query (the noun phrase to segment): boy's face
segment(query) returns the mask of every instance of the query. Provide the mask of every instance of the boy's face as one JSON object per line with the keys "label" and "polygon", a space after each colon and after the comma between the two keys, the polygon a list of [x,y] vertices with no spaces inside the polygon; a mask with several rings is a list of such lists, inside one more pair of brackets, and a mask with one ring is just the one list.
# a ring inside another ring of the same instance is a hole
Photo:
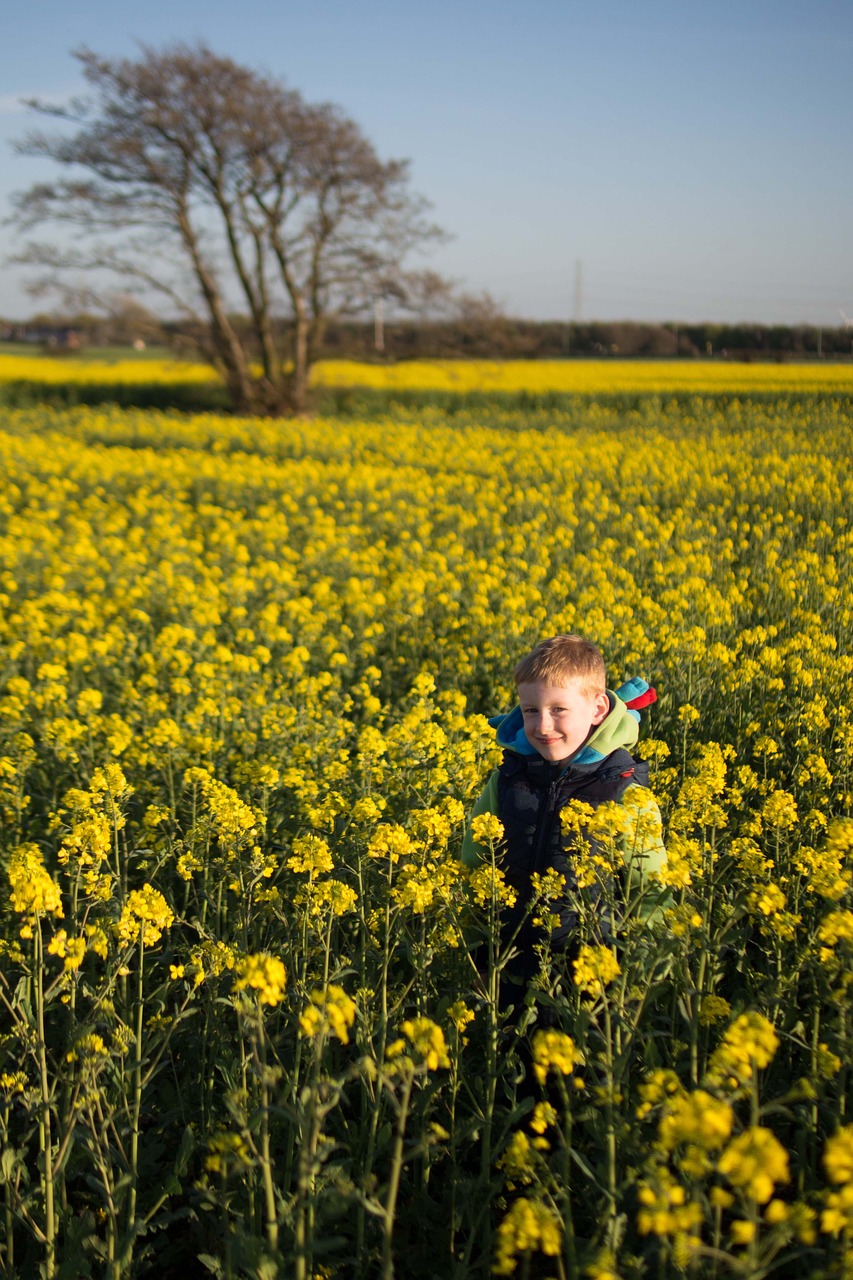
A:
{"label": "boy's face", "polygon": [[609,713],[610,705],[607,693],[591,694],[585,693],[577,681],[562,685],[553,685],[540,681],[519,683],[518,692],[525,732],[530,743],[545,760],[554,763],[567,759],[580,748],[588,736],[592,727],[601,723]]}

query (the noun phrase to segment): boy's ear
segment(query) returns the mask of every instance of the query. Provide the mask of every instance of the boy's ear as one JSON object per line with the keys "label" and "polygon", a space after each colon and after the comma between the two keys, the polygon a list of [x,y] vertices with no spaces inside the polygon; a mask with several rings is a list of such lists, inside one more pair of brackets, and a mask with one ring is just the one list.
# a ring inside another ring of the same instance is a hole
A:
{"label": "boy's ear", "polygon": [[600,693],[595,696],[595,711],[591,723],[596,726],[603,722],[610,710],[610,701],[607,693]]}

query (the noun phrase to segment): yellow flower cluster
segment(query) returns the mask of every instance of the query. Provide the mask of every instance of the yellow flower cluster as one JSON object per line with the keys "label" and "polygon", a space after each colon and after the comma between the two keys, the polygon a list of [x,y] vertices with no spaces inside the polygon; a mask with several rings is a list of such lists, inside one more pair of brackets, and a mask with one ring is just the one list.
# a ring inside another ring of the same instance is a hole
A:
{"label": "yellow flower cluster", "polygon": [[731,1134],[734,1117],[731,1105],[714,1097],[704,1090],[698,1089],[690,1093],[680,1093],[669,1102],[659,1123],[659,1140],[665,1151],[673,1151],[679,1144],[688,1144],[706,1151],[721,1149]]}
{"label": "yellow flower cluster", "polygon": [[377,826],[370,839],[367,851],[371,857],[380,858],[388,858],[393,863],[398,863],[401,858],[407,857],[414,853],[416,846],[407,832],[398,824],[381,823]]}
{"label": "yellow flower cluster", "polygon": [[790,1176],[789,1171],[788,1154],[771,1131],[761,1126],[753,1126],[732,1140],[721,1155],[717,1165],[719,1172],[728,1178],[731,1185],[742,1191],[746,1196],[760,1204],[766,1204],[772,1197],[775,1183],[788,1183]]}
{"label": "yellow flower cluster", "polygon": [[542,1202],[525,1197],[519,1197],[512,1204],[497,1229],[497,1243],[492,1271],[497,1275],[513,1275],[517,1267],[519,1256],[537,1251],[548,1257],[558,1257],[562,1243],[562,1225],[559,1217],[554,1210]]}
{"label": "yellow flower cluster", "polygon": [[290,869],[299,874],[306,874],[310,877],[322,873],[332,871],[334,864],[330,848],[326,840],[313,835],[306,835],[297,838],[293,844],[293,855],[288,859],[287,864]]}
{"label": "yellow flower cluster", "polygon": [[325,988],[312,990],[309,994],[309,1001],[300,1017],[300,1028],[303,1035],[308,1038],[313,1038],[321,1034],[331,1034],[344,1044],[349,1043],[349,1031],[354,1024],[356,1013],[356,1004],[339,984],[330,983]]}
{"label": "yellow flower cluster", "polygon": [[[232,852],[254,843],[258,827],[263,826],[263,818],[247,805],[233,789],[213,777],[203,768],[194,767],[187,770],[184,778],[185,786],[198,786],[204,799],[213,827],[222,843]],[[180,744],[180,731],[176,725],[177,736],[170,744],[176,746]],[[156,734],[153,740],[156,745],[166,746],[168,742],[158,741]]]}
{"label": "yellow flower cluster", "polygon": [[795,868],[805,879],[806,891],[832,901],[837,901],[847,892],[853,879],[853,869],[845,865],[853,849],[853,819],[838,819],[831,824],[824,845],[819,851],[805,846],[795,852],[793,860]]}
{"label": "yellow flower cluster", "polygon": [[236,976],[234,987],[236,991],[255,991],[260,1004],[274,1007],[280,1004],[284,994],[286,982],[286,972],[284,964],[279,957],[263,953],[248,955],[235,965]]}
{"label": "yellow flower cluster", "polygon": [[81,966],[87,949],[85,939],[80,937],[69,939],[65,930],[58,930],[54,935],[48,946],[48,953],[64,958],[64,971],[74,971]]}
{"label": "yellow flower cluster", "polygon": [[534,1072],[539,1083],[544,1085],[548,1075],[552,1071],[563,1076],[571,1074],[576,1066],[582,1059],[571,1037],[560,1031],[539,1029],[534,1033],[532,1041],[532,1058]]}
{"label": "yellow flower cluster", "polygon": [[531,1142],[523,1130],[518,1130],[512,1136],[506,1148],[497,1163],[497,1167],[502,1170],[507,1180],[507,1186],[512,1189],[519,1184],[526,1185],[532,1181],[533,1174]]}
{"label": "yellow flower cluster", "polygon": [[64,916],[60,890],[43,865],[42,855],[37,845],[28,842],[14,850],[9,860],[8,875],[11,888],[11,908],[25,917],[24,929],[29,930],[32,919],[37,915]]}
{"label": "yellow flower cluster", "polygon": [[389,1062],[394,1063],[404,1057],[423,1064],[430,1071],[449,1067],[450,1063],[443,1030],[438,1024],[424,1016],[403,1021],[400,1028],[402,1036],[387,1046],[386,1057]]}
{"label": "yellow flower cluster", "polygon": [[853,945],[853,910],[838,910],[829,913],[821,923],[818,932],[818,938],[822,945],[819,952],[821,962],[826,963],[835,959],[835,953],[840,943],[849,948]]}
{"label": "yellow flower cluster", "polygon": [[95,1033],[87,1033],[76,1040],[72,1049],[67,1052],[66,1060],[70,1063],[103,1061],[108,1058],[109,1052],[106,1044],[101,1036]]}
{"label": "yellow flower cluster", "polygon": [[507,883],[505,874],[502,869],[485,862],[471,871],[468,882],[475,902],[482,907],[493,902],[497,905],[513,906],[517,900],[517,891]]}
{"label": "yellow flower cluster", "polygon": [[715,995],[708,995],[702,998],[699,1010],[699,1021],[701,1025],[706,1026],[712,1025],[724,1018],[728,1017],[731,1012],[731,1005],[725,998]]}
{"label": "yellow flower cluster", "polygon": [[211,366],[177,360],[147,359],[142,360],[126,359],[109,360],[93,358],[66,359],[57,357],[10,355],[0,355],[0,382],[21,381],[46,385],[84,383],[90,385],[108,385],[205,384],[215,379]]}
{"label": "yellow flower cluster", "polygon": [[190,962],[187,968],[193,980],[193,985],[198,987],[209,978],[217,978],[226,972],[234,969],[238,961],[234,948],[228,944],[219,940],[208,940],[190,951]]}
{"label": "yellow flower cluster", "polygon": [[779,1038],[772,1024],[761,1013],[749,1012],[739,1016],[726,1031],[720,1044],[712,1056],[709,1069],[709,1078],[716,1083],[728,1083],[733,1087],[751,1082],[754,1070],[766,1067],[774,1057],[779,1045]]}
{"label": "yellow flower cluster", "polygon": [[685,1189],[662,1170],[655,1185],[642,1181],[638,1188],[637,1196],[641,1207],[637,1216],[638,1229],[642,1235],[653,1234],[664,1237],[674,1237],[681,1251],[701,1243],[696,1230],[703,1218],[702,1208],[698,1203],[688,1198]]}
{"label": "yellow flower cluster", "polygon": [[573,982],[583,992],[593,997],[602,996],[606,987],[612,983],[622,970],[611,948],[601,945],[584,945],[580,949],[573,967]]}
{"label": "yellow flower cluster", "polygon": [[835,1236],[843,1235],[846,1246],[848,1263],[853,1252],[853,1125],[846,1125],[827,1140],[822,1162],[830,1180],[837,1188],[827,1194],[825,1207],[821,1216],[821,1230]]}
{"label": "yellow flower cluster", "polygon": [[487,848],[496,846],[502,841],[504,834],[503,823],[493,814],[480,814],[473,818],[471,824],[471,834],[475,843]]}
{"label": "yellow flower cluster", "polygon": [[133,943],[140,941],[147,947],[154,945],[160,940],[163,930],[168,929],[174,921],[174,913],[162,893],[150,884],[146,884],[142,889],[130,891],[116,927],[119,939],[124,943]]}

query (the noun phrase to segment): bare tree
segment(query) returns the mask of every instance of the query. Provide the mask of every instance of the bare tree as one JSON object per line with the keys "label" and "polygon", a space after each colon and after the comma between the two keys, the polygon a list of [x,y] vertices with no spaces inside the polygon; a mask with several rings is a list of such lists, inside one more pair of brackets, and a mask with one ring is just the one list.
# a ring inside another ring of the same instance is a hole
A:
{"label": "bare tree", "polygon": [[54,284],[72,272],[84,273],[88,287],[97,274],[112,273],[143,296],[156,295],[190,323],[206,356],[222,374],[237,411],[279,413],[305,408],[309,373],[329,318],[363,313],[377,297],[405,296],[419,276],[404,270],[409,255],[442,235],[427,219],[427,203],[410,191],[406,161],[382,161],[356,124],[332,104],[310,105],[295,90],[198,45],[177,44],[158,51],[143,45],[137,60],[109,60],[86,49],[76,52],[93,95],[61,110],[32,101],[30,107],[76,128],[70,133],[32,133],[18,144],[19,153],[51,159],[69,170],[67,179],[39,184],[15,197],[13,223],[26,234],[47,223],[73,229],[60,245],[29,242],[14,260],[40,266]]}

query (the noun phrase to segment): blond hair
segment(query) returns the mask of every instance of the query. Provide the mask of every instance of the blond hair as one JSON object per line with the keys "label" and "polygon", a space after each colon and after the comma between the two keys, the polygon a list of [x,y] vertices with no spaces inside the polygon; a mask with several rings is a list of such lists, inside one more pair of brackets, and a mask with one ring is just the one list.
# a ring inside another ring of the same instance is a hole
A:
{"label": "blond hair", "polygon": [[516,665],[513,675],[515,683],[545,682],[555,686],[564,686],[575,682],[579,684],[583,693],[592,696],[606,691],[606,671],[602,654],[592,642],[576,634],[556,636],[542,641]]}

